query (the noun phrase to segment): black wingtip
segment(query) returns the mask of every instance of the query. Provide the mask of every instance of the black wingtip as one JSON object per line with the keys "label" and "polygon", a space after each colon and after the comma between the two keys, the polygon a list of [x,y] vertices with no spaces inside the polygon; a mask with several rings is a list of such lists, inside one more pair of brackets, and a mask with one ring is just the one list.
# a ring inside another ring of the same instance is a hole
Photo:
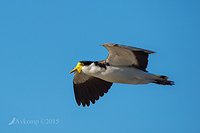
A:
{"label": "black wingtip", "polygon": [[175,82],[174,81],[166,80],[155,80],[153,83],[161,85],[172,85],[170,86],[175,85]]}

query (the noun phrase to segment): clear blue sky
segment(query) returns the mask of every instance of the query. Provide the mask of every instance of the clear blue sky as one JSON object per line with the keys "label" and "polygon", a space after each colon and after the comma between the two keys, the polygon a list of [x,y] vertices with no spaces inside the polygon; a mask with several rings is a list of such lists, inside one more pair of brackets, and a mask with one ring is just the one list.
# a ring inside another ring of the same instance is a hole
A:
{"label": "clear blue sky", "polygon": [[[197,0],[168,0],[164,1],[134,0],[121,1],[117,0],[94,1],[42,0],[1,0],[0,5],[0,103],[1,108],[0,112],[0,132],[5,133],[45,133],[51,133],[55,132],[64,133],[103,133],[123,133],[121,132],[132,133],[196,133],[200,133],[200,72],[199,68],[200,62],[199,56],[200,50],[200,2]],[[162,86],[154,84],[142,85],[136,85],[114,84],[107,94],[94,104],[88,107],[77,106],[74,96],[72,83],[73,75],[68,72],[81,60],[104,60],[107,56],[107,50],[99,45],[108,42],[128,45],[156,51],[158,53],[150,55],[149,60],[148,71],[156,74],[168,75],[170,79],[175,81],[176,86]],[[14,118],[15,120],[14,124],[8,125]],[[33,122],[40,121],[37,125]]]}

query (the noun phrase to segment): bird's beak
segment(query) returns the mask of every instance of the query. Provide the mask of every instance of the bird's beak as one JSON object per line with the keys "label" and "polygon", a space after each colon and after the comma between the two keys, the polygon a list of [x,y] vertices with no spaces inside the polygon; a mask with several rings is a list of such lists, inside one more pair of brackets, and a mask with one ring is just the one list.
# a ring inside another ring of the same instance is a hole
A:
{"label": "bird's beak", "polygon": [[70,74],[75,71],[77,70],[76,66],[74,69],[69,72]]}
{"label": "bird's beak", "polygon": [[79,74],[81,71],[81,69],[84,64],[79,62],[76,67],[72,70],[71,69],[70,74],[75,71],[77,70]]}

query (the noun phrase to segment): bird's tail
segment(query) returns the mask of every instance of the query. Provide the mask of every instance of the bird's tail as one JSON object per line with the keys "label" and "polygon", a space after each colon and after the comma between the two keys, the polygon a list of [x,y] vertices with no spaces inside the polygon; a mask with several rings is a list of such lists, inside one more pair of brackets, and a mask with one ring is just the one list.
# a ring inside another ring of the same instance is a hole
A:
{"label": "bird's tail", "polygon": [[161,85],[175,85],[174,82],[175,81],[168,80],[168,77],[167,76],[159,75],[153,75],[156,77],[154,81],[152,83],[158,84]]}

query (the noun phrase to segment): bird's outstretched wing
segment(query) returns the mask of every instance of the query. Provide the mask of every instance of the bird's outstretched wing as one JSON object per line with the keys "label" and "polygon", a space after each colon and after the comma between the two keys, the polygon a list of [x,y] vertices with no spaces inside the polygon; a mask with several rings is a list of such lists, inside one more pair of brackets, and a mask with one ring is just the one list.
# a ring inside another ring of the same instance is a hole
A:
{"label": "bird's outstretched wing", "polygon": [[148,55],[154,53],[156,53],[155,52],[147,50],[134,47],[133,47],[122,45],[110,43],[106,43],[101,45],[103,46],[108,50],[109,54],[106,60],[106,63],[109,63],[110,65],[123,66],[134,66],[142,70],[146,71],[146,70],[148,63]]}
{"label": "bird's outstretched wing", "polygon": [[88,106],[90,105],[90,101],[94,104],[96,99],[97,100],[98,100],[100,95],[102,97],[104,94],[105,92],[106,94],[112,85],[112,83],[110,82],[105,81],[101,79],[87,75],[81,72],[82,73],[78,73],[77,70],[74,75],[73,83],[75,98],[78,105],[80,106],[82,102],[83,107],[84,106],[86,105]]}

